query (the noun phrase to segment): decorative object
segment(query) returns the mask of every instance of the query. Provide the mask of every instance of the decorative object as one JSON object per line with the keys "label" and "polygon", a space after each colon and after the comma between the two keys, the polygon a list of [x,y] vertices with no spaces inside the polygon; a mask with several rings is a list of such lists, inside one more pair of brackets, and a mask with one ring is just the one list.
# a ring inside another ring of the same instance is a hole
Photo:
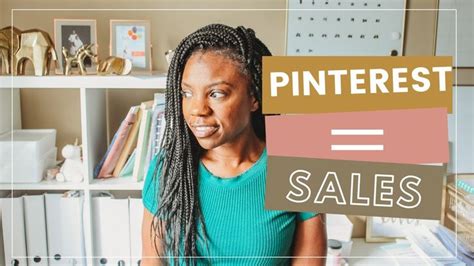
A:
{"label": "decorative object", "polygon": [[115,74],[120,75],[127,75],[131,72],[132,68],[132,62],[128,59],[126,59],[114,56],[109,56],[109,57],[99,63],[97,67],[97,71],[99,75]]}
{"label": "decorative object", "polygon": [[315,1],[289,0],[287,14],[286,55],[297,56],[344,56],[399,56],[403,55],[405,19],[407,0],[348,1]]}
{"label": "decorative object", "polygon": [[175,51],[173,50],[169,50],[165,52],[165,58],[167,62],[168,66],[169,67],[171,63],[171,61],[174,55]]}
{"label": "decorative object", "polygon": [[73,145],[66,145],[62,150],[62,154],[65,159],[64,163],[61,167],[60,172],[56,176],[57,181],[62,182],[66,181],[75,182],[81,182],[84,177],[84,168],[81,157],[81,147],[77,145],[78,143],[77,138]]}
{"label": "decorative object", "polygon": [[111,42],[110,47],[110,55],[115,56],[119,56],[123,58],[128,59],[132,62],[133,70],[134,72],[139,71],[151,71],[152,67],[151,62],[151,48],[150,25],[150,21],[140,20],[110,20],[110,30],[111,34],[110,38]]}
{"label": "decorative object", "polygon": [[64,72],[62,73],[65,75],[70,75],[72,66],[77,65],[80,75],[86,75],[87,71],[84,63],[86,58],[90,58],[92,62],[97,63],[97,56],[92,49],[95,44],[86,44],[88,45],[83,45],[78,49],[74,55],[69,54],[68,49],[62,46],[62,53],[65,60]]}
{"label": "decorative object", "polygon": [[45,175],[44,180],[49,181],[54,180],[56,176],[59,172],[60,171],[60,167],[56,166],[53,168],[51,168],[47,169],[46,173],[46,177]]}
{"label": "decorative object", "polygon": [[394,242],[398,238],[404,238],[406,235],[406,230],[415,228],[420,227],[432,226],[439,223],[437,220],[432,220],[410,219],[405,218],[383,217],[367,217],[366,226],[366,242]]}
{"label": "decorative object", "polygon": [[14,58],[14,54],[15,54],[19,47],[20,37],[21,32],[17,27],[9,26],[4,28],[0,29],[0,61],[2,62],[1,66],[1,70],[0,74],[16,74],[16,66]]}
{"label": "decorative object", "polygon": [[[60,67],[57,72],[57,74],[66,73],[65,69],[66,59],[62,51],[62,47],[65,47],[69,55],[75,55],[82,46],[92,44],[96,44],[92,48],[93,54],[97,54],[98,44],[97,46],[96,26],[96,20],[66,19],[54,19],[54,30],[56,49],[57,53],[61,55],[61,59],[59,62]],[[95,73],[96,69],[95,63],[90,57],[86,57],[83,62],[85,68],[85,72],[90,73]]]}
{"label": "decorative object", "polygon": [[18,75],[25,75],[25,70],[26,60],[30,60],[32,63],[34,68],[34,72],[36,76],[48,75],[51,61],[57,61],[57,56],[54,49],[54,45],[48,33],[38,29],[33,29],[21,32],[19,40],[19,49],[16,51],[13,64]]}
{"label": "decorative object", "polygon": [[[56,139],[56,129],[14,129],[0,135],[0,183],[36,183],[41,181],[44,177],[46,170],[56,165],[57,148],[55,147]],[[5,86],[4,88],[9,88]]]}

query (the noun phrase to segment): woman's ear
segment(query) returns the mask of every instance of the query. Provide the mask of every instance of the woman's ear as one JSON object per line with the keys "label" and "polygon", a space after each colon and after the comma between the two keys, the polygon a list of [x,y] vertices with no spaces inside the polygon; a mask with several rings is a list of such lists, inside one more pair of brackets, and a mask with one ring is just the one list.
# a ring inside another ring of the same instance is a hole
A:
{"label": "woman's ear", "polygon": [[251,96],[251,102],[252,100],[251,108],[251,112],[257,111],[259,107],[259,103],[256,97],[255,98],[255,93],[252,92],[250,96]]}

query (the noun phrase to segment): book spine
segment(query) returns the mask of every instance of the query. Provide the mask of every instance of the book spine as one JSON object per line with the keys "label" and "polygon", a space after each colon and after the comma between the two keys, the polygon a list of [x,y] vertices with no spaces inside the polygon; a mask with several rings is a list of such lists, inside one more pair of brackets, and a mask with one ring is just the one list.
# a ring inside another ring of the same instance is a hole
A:
{"label": "book spine", "polygon": [[131,108],[125,119],[116,134],[117,137],[110,150],[106,158],[98,175],[98,178],[103,178],[112,177],[113,170],[115,168],[128,136],[132,127],[136,120],[136,115],[133,108]]}
{"label": "book spine", "polygon": [[133,179],[135,182],[139,182],[142,180],[144,171],[148,169],[143,169],[145,161],[147,144],[148,143],[149,133],[151,121],[151,110],[147,109],[143,111],[142,122],[140,126],[138,139],[137,144],[137,148],[135,162],[133,172]]}
{"label": "book spine", "polygon": [[136,142],[138,131],[139,126],[141,118],[141,111],[139,106],[136,106],[132,107],[134,113],[136,113],[136,118],[133,125],[131,129],[128,137],[123,148],[112,175],[117,177],[120,173],[125,164],[133,150],[134,147],[136,147]]}

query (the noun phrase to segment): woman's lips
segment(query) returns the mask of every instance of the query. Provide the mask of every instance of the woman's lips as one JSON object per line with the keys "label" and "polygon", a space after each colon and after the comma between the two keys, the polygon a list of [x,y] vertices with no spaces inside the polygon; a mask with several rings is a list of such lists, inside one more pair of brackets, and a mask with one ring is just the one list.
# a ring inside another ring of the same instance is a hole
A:
{"label": "woman's lips", "polygon": [[205,138],[210,136],[216,132],[218,128],[217,126],[201,125],[195,125],[193,126],[194,130],[194,133],[197,138]]}

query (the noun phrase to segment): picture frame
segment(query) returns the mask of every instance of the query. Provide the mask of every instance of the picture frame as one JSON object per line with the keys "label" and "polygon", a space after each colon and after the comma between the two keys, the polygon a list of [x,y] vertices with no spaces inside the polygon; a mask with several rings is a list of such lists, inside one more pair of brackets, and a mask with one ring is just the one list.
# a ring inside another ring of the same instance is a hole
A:
{"label": "picture frame", "polygon": [[[56,69],[56,74],[63,74],[64,68],[64,57],[62,51],[63,46],[67,49],[69,54],[74,54],[77,49],[83,45],[90,44],[95,44],[92,48],[95,54],[97,54],[98,45],[97,42],[97,35],[96,20],[92,19],[54,19],[54,32],[55,48],[58,58],[59,69]],[[84,62],[88,74],[96,74],[96,63],[90,58],[87,57]]]}
{"label": "picture frame", "polygon": [[374,217],[368,216],[366,222],[366,242],[373,243],[394,242],[398,239],[403,239],[406,235],[405,230],[412,228],[428,226],[432,226],[436,224],[440,224],[438,220],[430,220],[416,219],[406,218],[384,217]]}
{"label": "picture frame", "polygon": [[110,55],[130,59],[132,62],[132,72],[148,72],[152,71],[151,52],[151,38],[150,21],[146,20],[110,20]]}

